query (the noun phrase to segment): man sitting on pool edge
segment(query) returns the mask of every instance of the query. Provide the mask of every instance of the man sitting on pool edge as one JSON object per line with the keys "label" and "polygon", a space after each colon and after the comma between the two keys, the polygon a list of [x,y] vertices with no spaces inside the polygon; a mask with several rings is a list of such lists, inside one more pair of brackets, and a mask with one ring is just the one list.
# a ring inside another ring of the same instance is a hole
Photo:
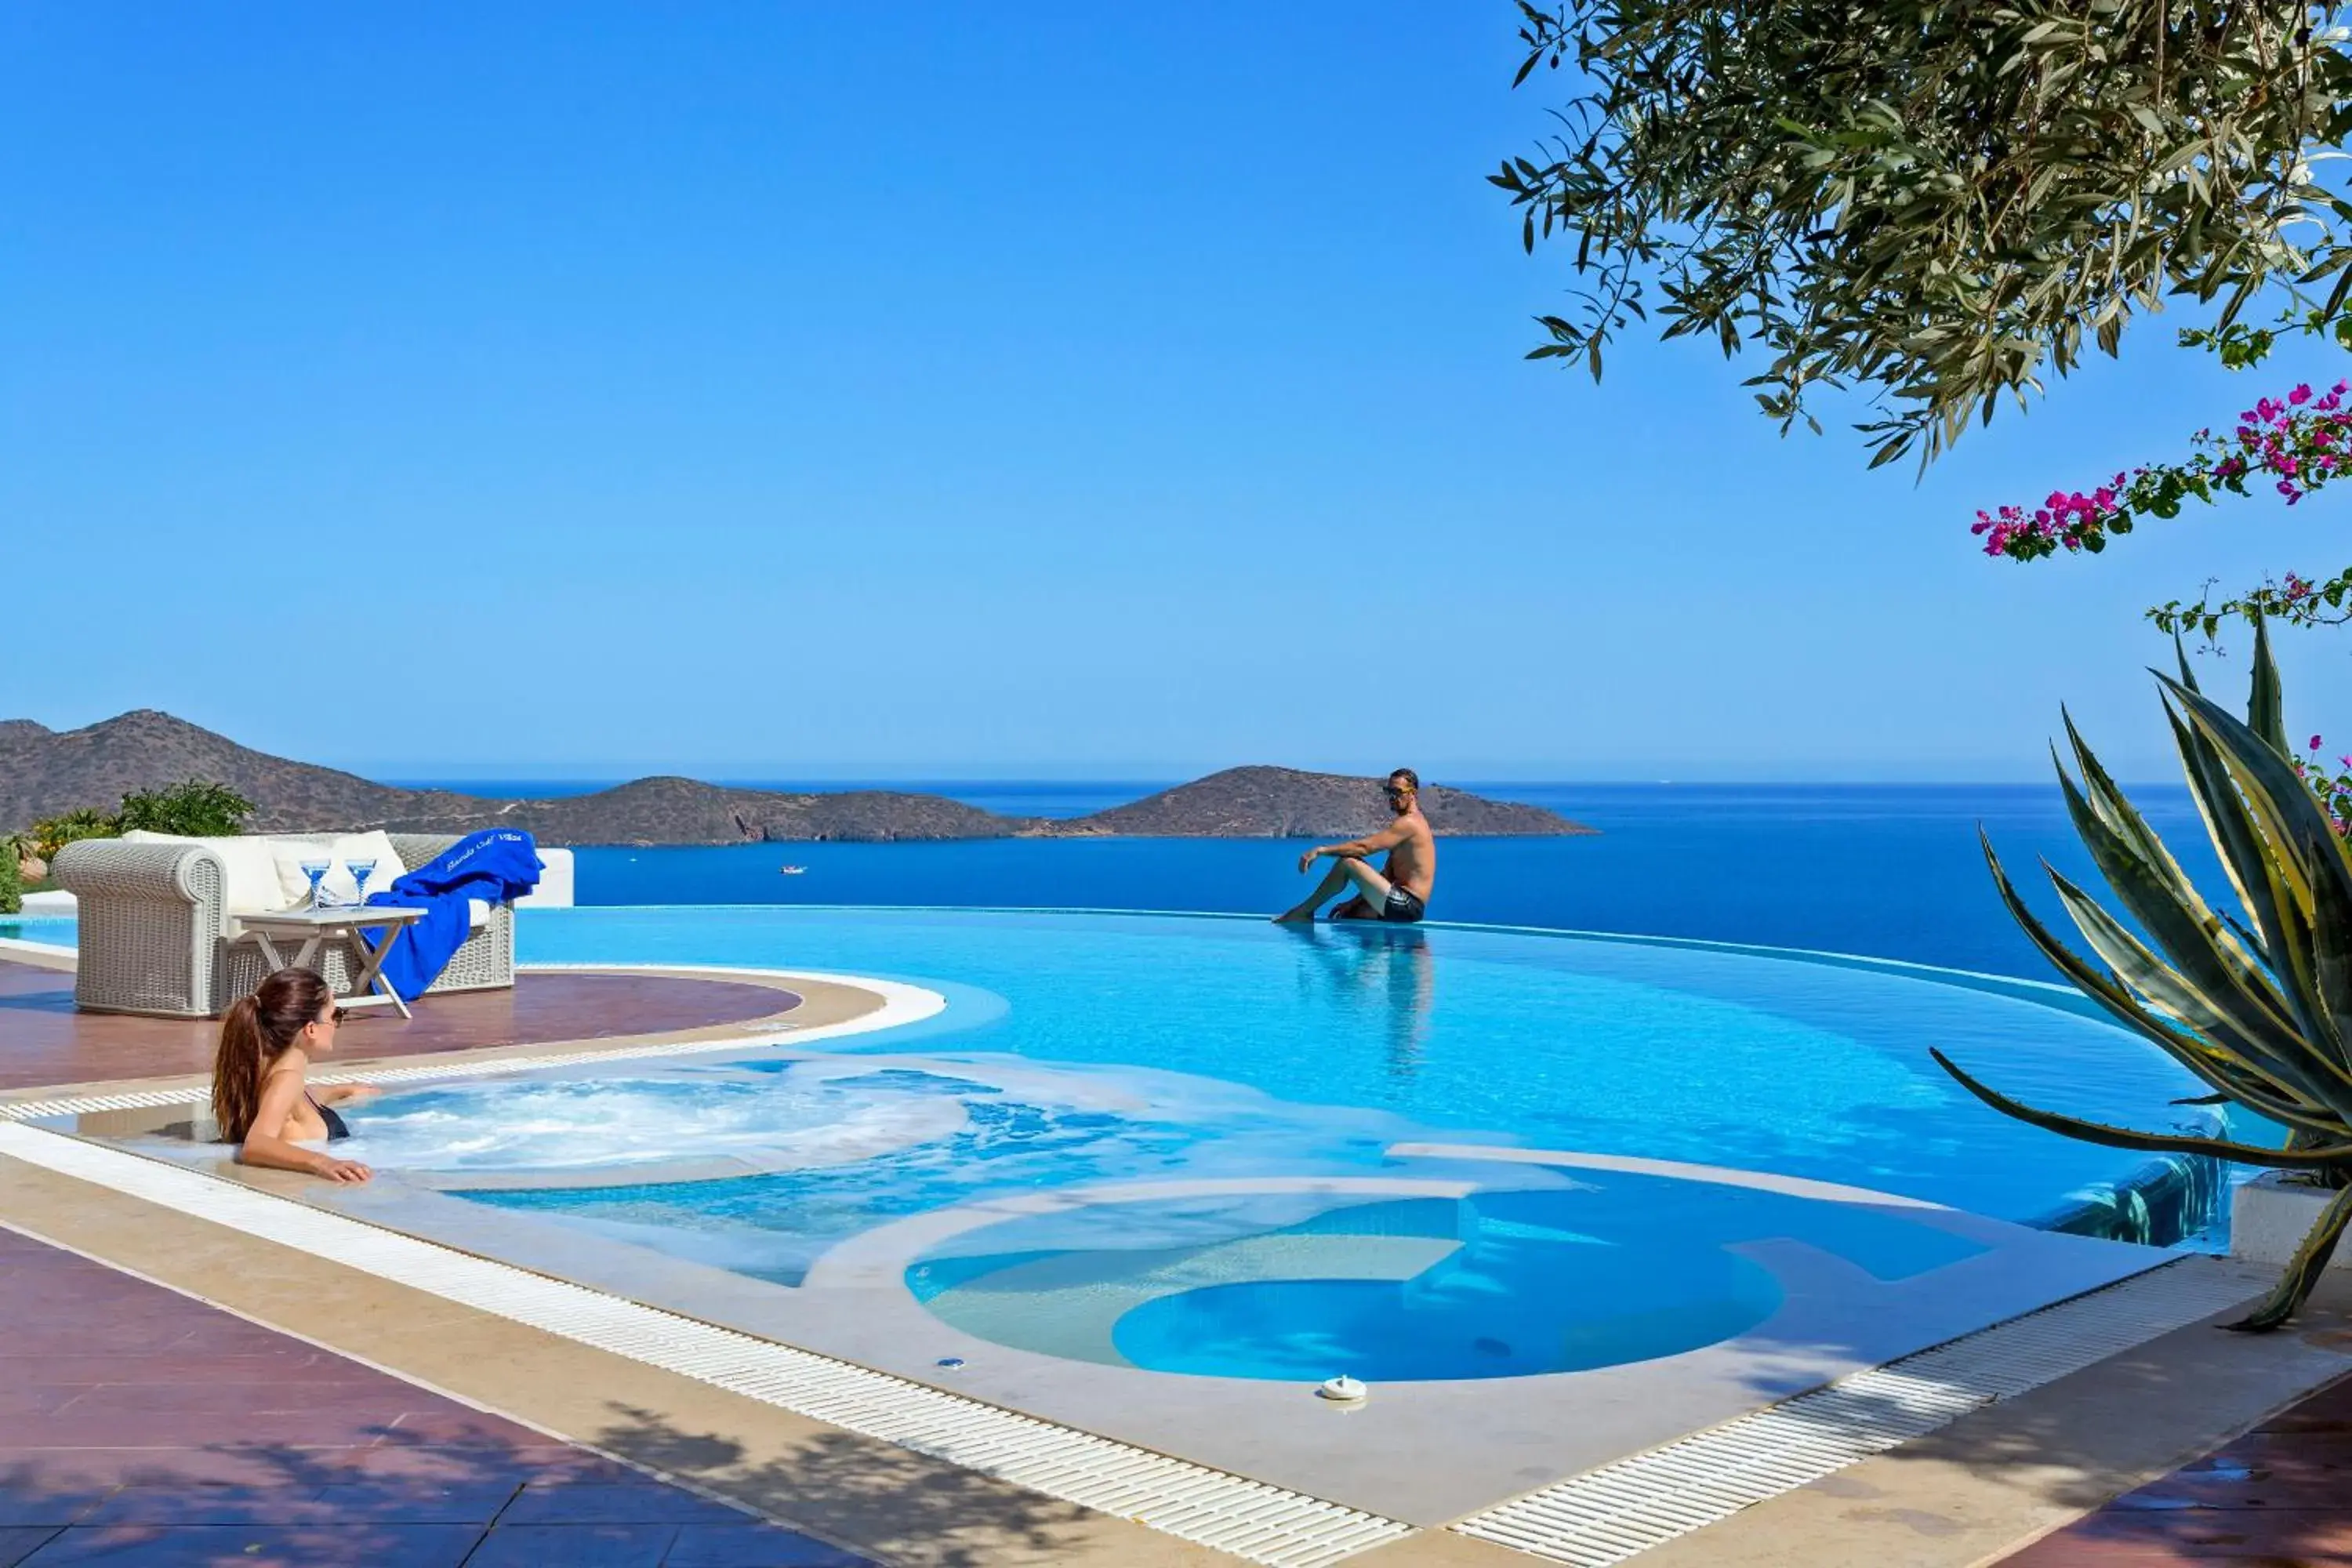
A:
{"label": "man sitting on pool edge", "polygon": [[[1412,923],[1422,919],[1433,885],[1435,853],[1432,829],[1417,805],[1419,781],[1413,770],[1401,767],[1387,777],[1386,796],[1395,820],[1381,832],[1342,844],[1317,847],[1299,857],[1299,871],[1307,872],[1318,858],[1331,857],[1337,863],[1305,901],[1275,919],[1279,921],[1312,921],[1319,906],[1353,884],[1356,894],[1330,912],[1332,920],[1359,919]],[[1370,864],[1370,856],[1388,850],[1385,874]]]}

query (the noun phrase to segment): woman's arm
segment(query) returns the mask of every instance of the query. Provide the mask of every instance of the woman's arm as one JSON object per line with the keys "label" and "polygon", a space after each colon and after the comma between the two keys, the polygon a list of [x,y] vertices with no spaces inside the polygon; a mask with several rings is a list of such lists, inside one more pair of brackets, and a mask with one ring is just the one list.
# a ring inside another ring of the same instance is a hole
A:
{"label": "woman's arm", "polygon": [[299,1073],[288,1070],[271,1074],[265,1079],[258,1109],[237,1155],[240,1163],[310,1174],[339,1183],[366,1182],[372,1173],[366,1166],[355,1162],[338,1160],[318,1151],[304,1149],[283,1136],[294,1108],[304,1089]]}
{"label": "woman's arm", "polygon": [[339,1105],[362,1102],[377,1097],[383,1092],[378,1086],[362,1083],[323,1085],[312,1091],[320,1104]]}

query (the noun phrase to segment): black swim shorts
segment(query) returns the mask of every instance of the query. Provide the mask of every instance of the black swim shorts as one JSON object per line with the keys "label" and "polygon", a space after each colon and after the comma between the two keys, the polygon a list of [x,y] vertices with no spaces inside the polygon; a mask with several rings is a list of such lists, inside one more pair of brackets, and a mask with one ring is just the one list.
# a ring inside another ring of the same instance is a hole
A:
{"label": "black swim shorts", "polygon": [[1391,886],[1383,903],[1380,917],[1384,921],[1408,923],[1419,921],[1425,916],[1425,903],[1420,897],[1402,887]]}

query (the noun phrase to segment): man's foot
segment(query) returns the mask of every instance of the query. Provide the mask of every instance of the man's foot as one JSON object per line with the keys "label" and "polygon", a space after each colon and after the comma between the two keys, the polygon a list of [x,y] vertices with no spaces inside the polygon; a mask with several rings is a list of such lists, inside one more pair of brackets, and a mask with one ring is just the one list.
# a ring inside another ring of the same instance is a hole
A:
{"label": "man's foot", "polygon": [[1271,918],[1274,923],[1297,922],[1311,922],[1315,917],[1315,907],[1310,904],[1299,906]]}

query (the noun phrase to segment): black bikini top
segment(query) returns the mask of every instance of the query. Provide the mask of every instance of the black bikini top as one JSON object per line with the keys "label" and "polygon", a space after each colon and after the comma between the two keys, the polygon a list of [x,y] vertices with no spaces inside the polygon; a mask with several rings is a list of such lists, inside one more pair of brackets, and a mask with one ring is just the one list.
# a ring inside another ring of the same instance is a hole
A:
{"label": "black bikini top", "polygon": [[347,1138],[351,1135],[347,1123],[336,1110],[321,1103],[306,1089],[306,1098],[320,1115],[326,1128],[328,1140],[331,1142]]}

